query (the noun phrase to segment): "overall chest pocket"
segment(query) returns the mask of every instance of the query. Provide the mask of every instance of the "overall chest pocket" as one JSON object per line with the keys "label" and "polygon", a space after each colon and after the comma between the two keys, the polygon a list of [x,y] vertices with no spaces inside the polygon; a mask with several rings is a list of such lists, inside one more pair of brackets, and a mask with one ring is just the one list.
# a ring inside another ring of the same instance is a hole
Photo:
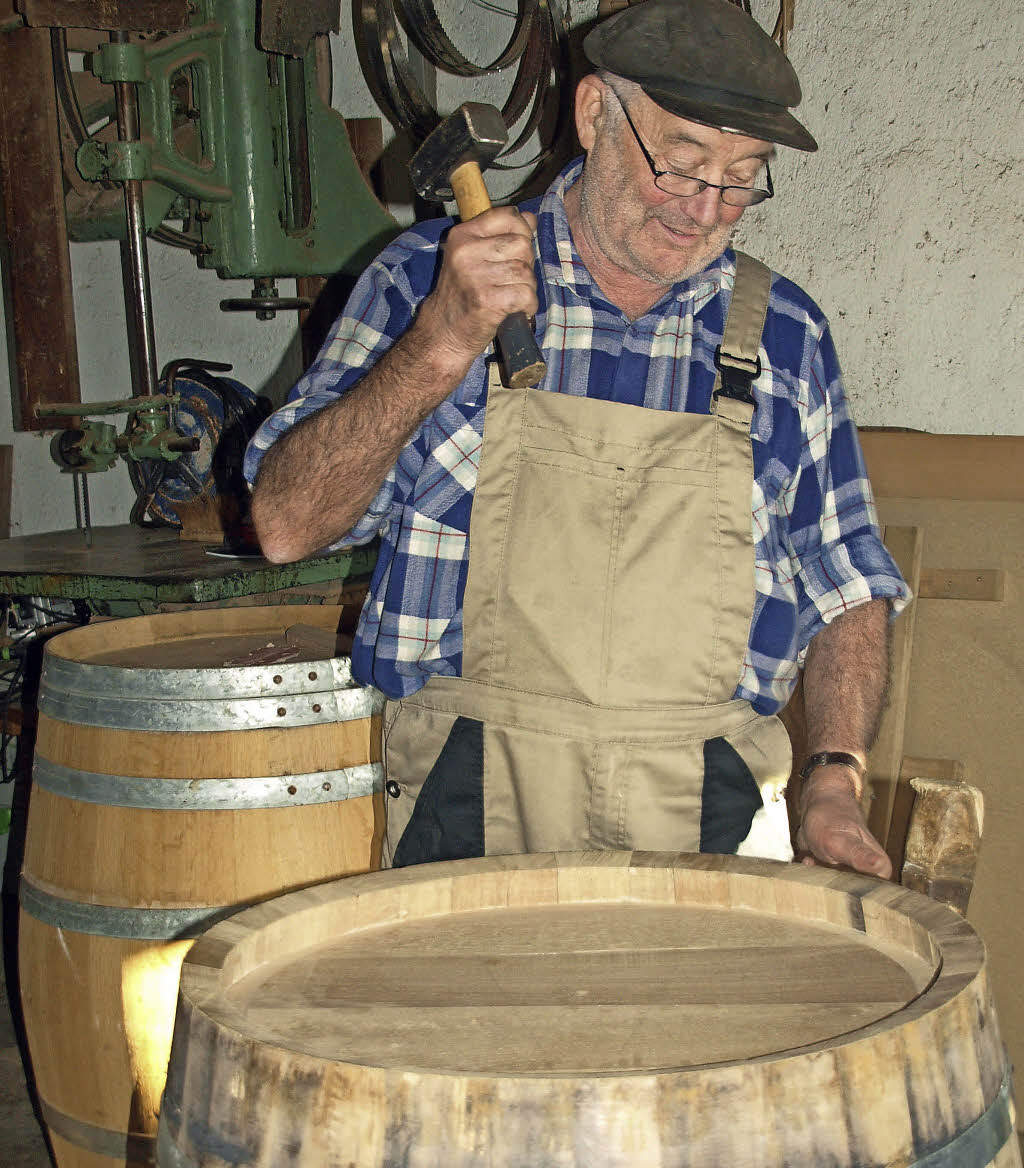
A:
{"label": "overall chest pocket", "polygon": [[[696,415],[663,414],[605,402],[589,402],[600,421],[611,422],[588,434],[582,427],[527,425],[524,429],[503,546],[498,585],[497,643],[508,685],[600,704],[641,705],[705,701],[715,656],[718,586],[724,570],[718,527],[714,419]],[[613,424],[621,414],[625,410],[631,432],[623,433]],[[649,423],[650,439],[636,433],[637,422]]]}

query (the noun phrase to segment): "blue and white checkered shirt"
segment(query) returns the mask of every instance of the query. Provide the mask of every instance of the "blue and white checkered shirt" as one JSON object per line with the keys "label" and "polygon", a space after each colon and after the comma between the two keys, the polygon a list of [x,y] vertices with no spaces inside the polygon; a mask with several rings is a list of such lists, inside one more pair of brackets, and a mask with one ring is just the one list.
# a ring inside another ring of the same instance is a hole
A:
{"label": "blue and white checkered shirt", "polygon": [[[890,597],[900,609],[910,594],[879,536],[874,506],[827,322],[802,289],[774,273],[761,350],[762,371],[754,384],[752,529],[755,552],[754,603],[749,645],[735,697],[750,701],[760,713],[772,714],[788,700],[808,641],[833,617],[874,597]],[[416,430],[362,519],[333,547],[367,542],[380,532],[381,548],[353,649],[353,674],[397,699],[417,691],[432,674],[460,675],[462,661],[463,613],[471,506],[480,456],[487,389],[485,359],[480,357],[460,386]],[[543,389],[666,410],[708,413],[715,372],[713,357],[722,335],[734,279],[735,259],[731,250],[698,275],[682,283],[634,322],[604,298],[574,249],[562,199],[583,166],[578,159],[564,170],[541,199],[523,205],[538,214],[536,269],[540,296],[537,331],[548,367]],[[409,326],[416,307],[434,286],[439,245],[451,219],[420,222],[392,243],[364,273],[316,359],[282,406],[256,433],[245,456],[245,473],[251,484],[265,450],[288,428],[348,390]]]}

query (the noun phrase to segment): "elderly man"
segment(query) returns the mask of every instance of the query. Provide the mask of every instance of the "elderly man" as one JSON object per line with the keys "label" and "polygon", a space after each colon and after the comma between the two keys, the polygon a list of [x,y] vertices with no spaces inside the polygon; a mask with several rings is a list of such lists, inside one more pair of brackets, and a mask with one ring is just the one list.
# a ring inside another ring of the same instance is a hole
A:
{"label": "elderly man", "polygon": [[[788,736],[777,717],[803,665],[809,738],[799,843],[809,860],[888,875],[889,860],[867,831],[860,807],[862,775],[884,698],[890,613],[907,601],[907,589],[881,541],[826,319],[801,289],[728,246],[744,210],[773,196],[769,165],[777,144],[813,151],[814,139],[789,111],[801,94],[789,61],[748,15],[726,0],[648,0],[597,25],[583,47],[597,71],[579,83],[574,116],[585,159],[570,163],[538,202],[492,210],[468,222],[428,221],[405,233],[366,271],[321,352],[284,407],[257,434],[247,456],[254,522],[267,557],[280,562],[380,534],[383,542],[352,653],[355,677],[385,691],[389,861],[396,865],[485,854],[605,848],[789,854],[782,794],[791,764]],[[516,310],[534,317],[548,372],[537,389],[508,389],[499,382],[491,344],[499,322]],[[786,841],[765,842],[773,818]]]}

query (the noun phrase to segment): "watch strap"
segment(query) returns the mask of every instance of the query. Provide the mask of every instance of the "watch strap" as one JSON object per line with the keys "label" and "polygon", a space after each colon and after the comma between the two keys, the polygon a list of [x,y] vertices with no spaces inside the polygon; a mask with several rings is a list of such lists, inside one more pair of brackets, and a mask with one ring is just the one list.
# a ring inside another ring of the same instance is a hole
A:
{"label": "watch strap", "polygon": [[807,780],[814,770],[822,766],[831,765],[842,765],[854,770],[858,778],[857,787],[859,793],[865,769],[858,758],[851,753],[840,751],[821,751],[808,756],[800,770],[800,776],[803,780]]}

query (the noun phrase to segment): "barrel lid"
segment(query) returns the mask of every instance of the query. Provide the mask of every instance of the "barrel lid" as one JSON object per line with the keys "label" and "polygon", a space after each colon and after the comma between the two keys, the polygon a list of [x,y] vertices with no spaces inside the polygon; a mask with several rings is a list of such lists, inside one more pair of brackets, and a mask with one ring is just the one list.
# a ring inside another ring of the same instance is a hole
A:
{"label": "barrel lid", "polygon": [[[315,661],[340,655],[336,634],[344,611],[341,605],[253,605],[233,608],[193,609],[107,621],[99,620],[56,636],[47,643],[46,657],[90,666],[200,670],[238,666],[273,665],[274,649],[284,649],[289,639],[297,651],[291,655],[278,653],[279,661]],[[244,661],[264,649],[265,660]]]}
{"label": "barrel lid", "polygon": [[396,1070],[487,1075],[633,1074],[768,1058],[829,1044],[897,1017],[937,986],[950,945],[957,949],[957,967],[981,969],[982,946],[969,926],[949,909],[890,884],[839,872],[730,857],[605,853],[597,857],[511,857],[433,865],[354,878],[294,893],[245,911],[199,941],[182,969],[182,993],[207,1015],[251,1039],[325,1060]]}

